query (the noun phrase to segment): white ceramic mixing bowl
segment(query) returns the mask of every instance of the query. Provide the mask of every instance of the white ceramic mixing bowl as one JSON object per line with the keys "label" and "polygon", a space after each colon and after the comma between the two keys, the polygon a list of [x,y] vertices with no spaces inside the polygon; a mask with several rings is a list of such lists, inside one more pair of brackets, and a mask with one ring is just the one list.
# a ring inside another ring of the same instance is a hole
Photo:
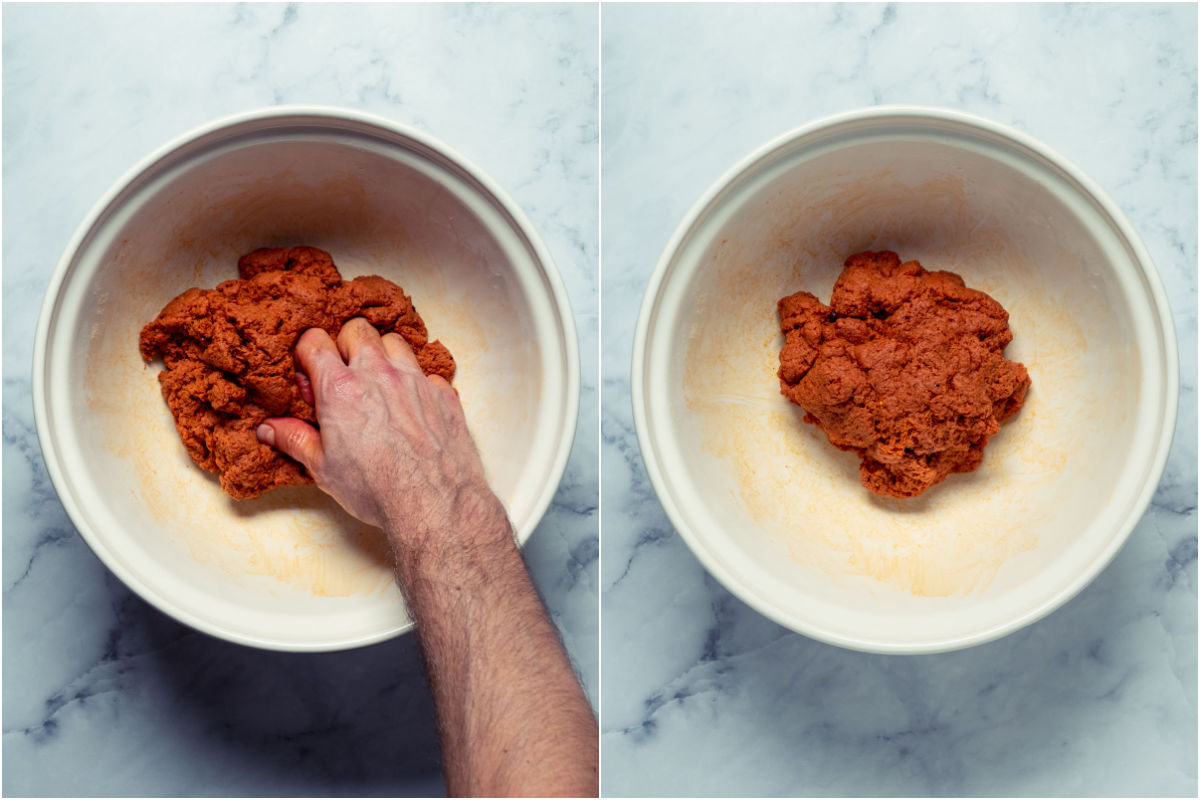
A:
{"label": "white ceramic mixing bowl", "polygon": [[413,299],[433,337],[445,343],[459,362],[455,380],[490,479],[524,543],[546,510],[564,470],[577,418],[579,379],[577,344],[567,296],[549,254],[523,213],[494,182],[443,144],[413,129],[374,116],[338,109],[283,107],[241,114],[206,125],[158,149],[116,183],[81,224],[53,275],[38,326],[33,377],[35,416],[48,470],[70,517],[101,560],[142,597],[184,623],[235,642],[282,650],[332,650],[376,642],[407,630],[412,625],[391,576],[388,548],[378,532],[355,522],[313,486],[275,490],[256,500],[234,502],[186,456],[155,378],[162,364],[145,365],[138,352],[138,333],[170,299],[191,286],[210,287],[236,276],[237,256],[258,247],[307,244],[330,251],[345,278],[376,273],[399,283]]}
{"label": "white ceramic mixing bowl", "polygon": [[[654,272],[638,319],[632,376],[634,413],[647,471],[672,522],[706,568],[738,597],[784,626],[836,645],[876,652],[915,653],[954,649],[993,639],[1039,618],[1070,599],[1110,561],[1144,512],[1164,468],[1176,415],[1178,381],[1176,344],[1166,297],[1146,250],[1120,211],[1080,170],[1025,134],[964,114],[933,109],[880,107],[825,118],[767,143],[731,169],[696,203],[674,234]],[[1005,355],[1026,365],[1033,380],[1026,406],[990,441],[980,470],[947,478],[918,499],[898,500],[873,496],[858,483],[858,458],[834,448],[779,392],[777,299],[807,289],[826,302],[847,255],[888,248],[933,270],[952,270],[1005,305],[1015,338]]]}

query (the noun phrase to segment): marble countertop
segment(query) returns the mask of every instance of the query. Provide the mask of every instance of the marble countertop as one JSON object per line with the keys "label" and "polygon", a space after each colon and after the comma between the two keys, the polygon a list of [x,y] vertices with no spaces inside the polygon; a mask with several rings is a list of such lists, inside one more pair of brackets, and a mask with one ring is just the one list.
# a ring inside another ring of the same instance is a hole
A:
{"label": "marble countertop", "polygon": [[273,653],[227,644],[185,628],[141,601],[101,564],[74,530],[47,477],[33,423],[30,382],[34,332],[45,289],[67,241],[94,201],[137,160],[167,140],[220,116],[261,106],[298,103],[344,106],[371,112],[421,128],[463,153],[511,193],[546,241],[567,287],[579,331],[582,389],[578,429],[565,478],[545,519],[526,547],[526,559],[593,702],[598,698],[598,376],[598,14],[595,5],[88,5],[6,5],[3,11],[3,459],[3,750],[5,795],[434,795],[444,793],[432,707],[412,635],[356,651],[315,655]]}
{"label": "marble countertop", "polygon": [[[602,9],[603,288],[602,293],[602,785],[605,795],[1192,795],[1197,792],[1196,351],[1197,246],[1196,9],[1194,5],[662,5],[605,5]],[[915,657],[874,656],[835,648],[783,629],[744,605],[708,575],[673,529],[645,475],[633,426],[628,380],[634,323],[650,273],[673,230],[695,199],[735,161],[771,137],[826,114],[877,104],[919,104],[956,108],[1014,126],[1048,144],[1088,172],[1125,211],[1149,248],[1170,296],[1180,346],[1182,390],[1177,430],[1166,472],[1149,510],[1118,557],[1083,593],[1047,618],[999,641],[956,653]]]}

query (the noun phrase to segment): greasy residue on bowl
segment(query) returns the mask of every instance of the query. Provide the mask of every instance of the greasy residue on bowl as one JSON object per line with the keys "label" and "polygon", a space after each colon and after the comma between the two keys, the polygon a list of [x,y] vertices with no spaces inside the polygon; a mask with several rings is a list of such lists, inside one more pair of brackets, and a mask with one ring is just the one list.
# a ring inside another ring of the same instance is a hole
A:
{"label": "greasy residue on bowl", "polygon": [[[125,239],[114,247],[107,265],[108,274],[123,276],[121,288],[98,292],[85,375],[86,401],[107,452],[130,465],[138,501],[195,561],[214,568],[239,585],[270,591],[272,586],[322,597],[367,596],[399,592],[394,585],[390,547],[379,531],[354,519],[314,486],[276,490],[253,501],[234,501],[222,492],[215,478],[192,463],[183,449],[156,379],[161,363],[144,364],[137,349],[138,332],[171,298],[192,285],[209,286],[236,277],[237,255],[258,245],[310,244],[329,250],[346,278],[378,272],[400,283],[424,314],[432,337],[442,339],[456,355],[459,370],[454,383],[463,398],[470,426],[484,453],[503,454],[507,448],[502,439],[528,412],[528,405],[501,413],[495,399],[519,374],[496,378],[488,367],[489,335],[471,313],[486,293],[488,313],[495,319],[513,311],[503,292],[489,292],[486,280],[471,286],[451,286],[445,276],[448,256],[417,246],[399,218],[369,208],[361,182],[349,176],[312,185],[287,172],[247,183],[232,197],[228,184],[214,193],[189,194],[190,210],[173,216],[183,221],[165,238],[178,244],[169,256],[142,241]],[[496,481],[507,503],[508,480]],[[492,464],[491,472],[504,476],[503,465]]]}
{"label": "greasy residue on bowl", "polygon": [[291,487],[274,491],[252,501],[234,501],[223,492],[214,477],[189,461],[158,386],[159,364],[145,365],[134,348],[119,346],[141,329],[134,320],[128,330],[96,339],[97,352],[88,367],[88,407],[99,419],[105,419],[104,449],[130,464],[138,485],[131,489],[156,522],[195,560],[223,572],[233,581],[246,584],[262,577],[317,596],[340,597],[386,591],[391,585],[391,559],[388,545],[379,531],[350,518],[334,501],[313,487]]}
{"label": "greasy residue on bowl", "polygon": [[[718,460],[731,478],[729,491],[759,525],[785,544],[792,558],[845,586],[849,576],[866,577],[896,590],[918,596],[965,595],[985,591],[1006,561],[1039,545],[1034,529],[1045,498],[1067,469],[1091,417],[1099,424],[1100,387],[1080,374],[1089,339],[1065,301],[1047,290],[1039,265],[996,221],[966,201],[962,181],[946,175],[908,187],[882,174],[847,181],[830,194],[815,192],[763,216],[761,232],[717,242],[701,272],[707,281],[696,296],[684,362],[683,391],[703,452]],[[904,259],[919,259],[927,269],[958,271],[969,285],[992,294],[1009,312],[1015,339],[1005,354],[1026,364],[1034,383],[1024,409],[991,440],[982,466],[974,472],[952,476],[917,499],[878,498],[859,485],[857,457],[835,449],[815,427],[800,422],[804,412],[781,396],[776,372],[781,341],[775,303],[782,296],[804,288],[826,301],[845,256],[866,249],[893,249]],[[798,228],[794,220],[818,220],[812,227]],[[1088,306],[1087,297],[1075,297],[1076,308]]]}

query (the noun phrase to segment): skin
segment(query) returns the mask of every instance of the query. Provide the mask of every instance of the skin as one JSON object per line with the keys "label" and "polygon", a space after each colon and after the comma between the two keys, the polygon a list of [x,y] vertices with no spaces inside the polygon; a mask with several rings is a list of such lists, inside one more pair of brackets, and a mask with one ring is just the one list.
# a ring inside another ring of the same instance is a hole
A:
{"label": "skin", "polygon": [[405,339],[395,334],[380,335],[365,319],[355,318],[344,325],[335,341],[322,329],[310,329],[301,336],[294,352],[302,391],[316,409],[320,430],[294,418],[270,418],[258,429],[258,437],[304,464],[317,483],[355,517],[384,530],[392,546],[398,583],[412,612],[425,656],[439,724],[448,793],[457,796],[598,796],[598,730],[596,720],[521,559],[505,509],[489,487],[456,392],[441,377],[425,377]]}

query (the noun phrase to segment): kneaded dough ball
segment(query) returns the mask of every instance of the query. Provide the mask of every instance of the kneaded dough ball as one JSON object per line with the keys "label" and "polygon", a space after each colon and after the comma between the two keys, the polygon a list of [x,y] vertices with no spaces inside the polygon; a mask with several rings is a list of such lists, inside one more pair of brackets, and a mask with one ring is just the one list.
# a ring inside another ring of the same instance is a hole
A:
{"label": "kneaded dough ball", "polygon": [[165,368],[157,377],[189,457],[201,468],[219,474],[222,488],[234,499],[250,499],[276,487],[313,483],[301,464],[256,439],[255,430],[267,417],[291,416],[316,424],[315,410],[300,396],[291,349],[306,328],[323,327],[334,339],[347,319],[362,315],[382,333],[397,332],[412,346],[423,372],[453,379],[455,360],[441,342],[429,342],[423,320],[399,285],[373,275],[343,281],[329,253],[312,247],[257,249],[238,260],[239,279],[223,282],[214,289],[191,288],[174,299],[140,333],[140,350],[147,362],[161,355]]}
{"label": "kneaded dough ball", "polygon": [[807,291],[781,298],[778,307],[784,339],[778,374],[783,394],[806,411],[805,422],[819,425],[833,445],[861,456],[861,483],[876,494],[904,498],[917,496],[953,472],[969,472],[980,465],[985,447],[1002,422],[1020,411],[1031,382],[1025,367],[1002,356],[1012,338],[1006,310],[987,294],[966,287],[958,274],[927,271],[916,261],[902,263],[895,252],[863,252],[847,258],[828,307]]}

